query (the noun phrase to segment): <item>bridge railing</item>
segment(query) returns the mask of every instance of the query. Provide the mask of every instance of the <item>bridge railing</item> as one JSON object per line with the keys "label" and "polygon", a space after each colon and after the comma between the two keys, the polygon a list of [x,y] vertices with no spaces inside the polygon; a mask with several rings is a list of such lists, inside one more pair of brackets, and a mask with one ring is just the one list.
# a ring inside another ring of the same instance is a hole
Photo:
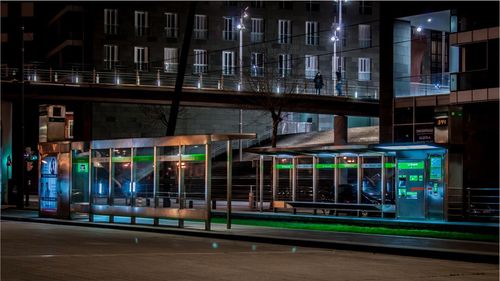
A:
{"label": "bridge railing", "polygon": [[[64,69],[40,68],[31,66],[24,69],[24,80],[33,83],[74,84],[111,85],[121,86],[152,87],[160,87],[175,88],[176,73],[167,73],[159,68],[154,71],[143,72],[139,71],[121,70],[117,69],[112,71],[80,70],[82,68]],[[239,81],[237,77],[219,77],[211,75],[195,74],[187,74],[184,79],[184,89],[214,90],[221,91],[240,91],[247,92],[258,91],[258,88],[254,89],[245,81],[240,85]],[[289,79],[276,81],[274,83],[273,91],[277,93],[282,93],[283,89],[287,89],[287,93],[300,94],[319,95],[314,86],[314,81],[310,79]],[[346,80],[341,83],[342,96],[347,98],[362,99],[378,99],[378,88],[366,85],[361,85],[356,81],[348,81]],[[339,96],[339,90],[333,82],[325,79],[324,85],[319,94],[322,96]],[[20,80],[20,72],[16,69],[11,69],[4,67],[2,71],[1,79],[5,81],[15,79]]]}

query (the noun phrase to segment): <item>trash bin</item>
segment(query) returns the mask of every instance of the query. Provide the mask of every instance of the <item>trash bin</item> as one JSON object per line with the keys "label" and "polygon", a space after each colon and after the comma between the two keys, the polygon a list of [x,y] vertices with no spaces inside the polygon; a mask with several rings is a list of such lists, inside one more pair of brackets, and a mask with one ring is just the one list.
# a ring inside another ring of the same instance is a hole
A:
{"label": "trash bin", "polygon": [[256,200],[254,192],[250,192],[249,195],[249,208],[254,209],[255,209],[256,205]]}

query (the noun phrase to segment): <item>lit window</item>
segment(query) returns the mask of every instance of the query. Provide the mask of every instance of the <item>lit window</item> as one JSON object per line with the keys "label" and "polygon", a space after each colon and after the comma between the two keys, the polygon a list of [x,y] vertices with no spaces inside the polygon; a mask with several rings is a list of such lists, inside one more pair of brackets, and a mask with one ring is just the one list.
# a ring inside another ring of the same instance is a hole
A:
{"label": "lit window", "polygon": [[291,32],[292,34],[291,27],[291,21],[289,20],[279,20],[278,23],[278,42],[281,44],[290,44],[292,40],[291,39]]}
{"label": "lit window", "polygon": [[369,58],[358,58],[358,80],[361,81],[367,81],[371,80],[371,59]]}
{"label": "lit window", "polygon": [[110,70],[114,69],[118,61],[118,46],[116,45],[104,45],[104,69],[109,70]]}
{"label": "lit window", "polygon": [[235,67],[234,61],[235,55],[234,57],[234,52],[230,51],[223,51],[222,54],[222,74],[226,76],[229,76],[234,75],[234,71]]}
{"label": "lit window", "polygon": [[235,21],[233,17],[224,17],[224,23],[223,36],[223,40],[227,40],[231,41],[232,40],[236,40],[236,37],[234,25]]}
{"label": "lit window", "polygon": [[147,71],[148,69],[149,55],[148,51],[148,47],[134,47],[134,62],[138,71]]}
{"label": "lit window", "polygon": [[175,73],[177,72],[178,64],[178,49],[176,48],[164,48],[164,71],[168,73]]}
{"label": "lit window", "polygon": [[104,33],[107,34],[117,34],[118,23],[117,18],[118,14],[118,10],[116,9],[104,9]]}
{"label": "lit window", "polygon": [[308,79],[314,79],[315,76],[318,71],[318,56],[312,55],[306,55],[305,58],[305,78]]}
{"label": "lit window", "polygon": [[371,29],[370,25],[360,24],[359,26],[358,24],[359,38],[359,47],[362,48],[366,48],[371,47]]}
{"label": "lit window", "polygon": [[194,27],[193,32],[194,30],[194,39],[207,39],[207,16],[205,15],[195,15]]}
{"label": "lit window", "polygon": [[208,65],[207,62],[207,52],[206,50],[198,49],[194,49],[194,57],[193,72],[194,74],[205,73],[207,72]]}
{"label": "lit window", "polygon": [[165,36],[168,38],[177,38],[178,34],[177,14],[175,13],[165,13],[166,20],[165,31]]}
{"label": "lit window", "polygon": [[251,42],[263,42],[264,36],[264,20],[261,18],[252,18],[251,21]]}
{"label": "lit window", "polygon": [[305,39],[306,40],[305,44],[308,45],[318,45],[319,43],[319,37],[318,22],[314,21],[306,21],[306,27],[305,25],[306,30],[306,34]]}
{"label": "lit window", "polygon": [[251,72],[250,72],[252,77],[259,77],[263,76],[264,72],[264,55],[261,53],[251,53]]}
{"label": "lit window", "polygon": [[135,30],[136,36],[146,36],[149,30],[148,19],[148,12],[142,11],[135,11]]}

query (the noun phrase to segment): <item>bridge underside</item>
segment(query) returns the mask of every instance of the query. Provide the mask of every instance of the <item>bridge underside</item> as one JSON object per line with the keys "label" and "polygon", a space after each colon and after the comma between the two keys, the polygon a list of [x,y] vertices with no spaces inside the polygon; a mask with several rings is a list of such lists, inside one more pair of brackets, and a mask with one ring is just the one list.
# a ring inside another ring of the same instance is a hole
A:
{"label": "bridge underside", "polygon": [[[268,96],[255,93],[199,89],[184,89],[181,101],[181,106],[232,108],[259,110],[266,110],[270,105],[283,106],[283,111],[295,112],[375,117],[379,117],[379,106],[378,101],[371,101],[352,99],[341,97],[292,94]],[[36,100],[54,103],[82,101],[93,102],[120,103],[147,104],[158,104],[169,105],[174,95],[174,88],[164,87],[139,87],[129,86],[97,85],[53,84],[47,84],[25,83],[25,100]],[[21,83],[11,82],[1,83],[2,99],[9,100],[21,99]]]}

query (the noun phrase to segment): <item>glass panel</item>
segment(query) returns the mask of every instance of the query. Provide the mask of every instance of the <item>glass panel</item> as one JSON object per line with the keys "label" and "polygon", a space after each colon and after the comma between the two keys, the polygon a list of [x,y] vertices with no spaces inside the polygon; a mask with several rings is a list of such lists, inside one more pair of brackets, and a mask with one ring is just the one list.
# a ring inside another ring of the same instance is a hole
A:
{"label": "glass panel", "polygon": [[381,161],[381,157],[363,157],[363,166],[362,164],[363,171],[362,186],[361,203],[374,204],[381,204],[381,168],[382,164]]}
{"label": "glass panel", "polygon": [[71,198],[70,203],[88,203],[89,201],[89,151],[72,150],[72,171]]}
{"label": "glass panel", "polygon": [[109,176],[110,178],[109,164],[110,160],[109,149],[102,149],[98,150],[92,150],[92,161],[91,165],[92,173],[92,194],[93,204],[101,204],[108,205],[109,185]]}
{"label": "glass panel", "polygon": [[177,168],[179,152],[179,146],[173,147],[157,147],[157,173],[158,189],[157,194],[155,200],[157,207],[162,207],[167,208],[171,207],[172,202],[171,199],[176,200],[178,192],[178,170]]}
{"label": "glass panel", "polygon": [[312,157],[310,158],[298,158],[297,161],[298,165],[297,170],[297,186],[296,201],[308,201],[312,202],[313,198],[313,191],[312,187],[313,183],[313,175],[312,177],[313,170]]}
{"label": "glass panel", "polygon": [[131,148],[121,148],[113,150],[112,167],[112,184],[113,188],[112,193],[113,205],[131,205],[131,197],[133,193],[133,186],[131,180]]}
{"label": "glass panel", "polygon": [[335,172],[334,165],[334,157],[333,156],[329,157],[318,157],[318,164],[315,166],[318,170],[318,191],[317,200],[321,202],[334,202],[335,198],[334,187]]}
{"label": "glass panel", "polygon": [[342,156],[338,158],[338,167],[339,182],[338,180],[339,185],[338,188],[339,198],[338,203],[357,203],[357,172],[358,164],[356,156]]}
{"label": "glass panel", "polygon": [[276,195],[276,200],[281,201],[292,201],[292,168],[293,166],[291,158],[277,158],[276,165],[278,181],[277,180]]}
{"label": "glass panel", "polygon": [[390,156],[392,157],[386,157],[385,168],[386,187],[385,194],[386,192],[385,199],[385,204],[395,204],[395,191],[394,193],[395,187],[395,157]]}
{"label": "glass panel", "polygon": [[134,175],[133,188],[135,200],[135,206],[143,207],[144,206],[151,206],[154,199],[154,159],[153,150],[152,146],[147,148],[134,148],[133,167]]}
{"label": "glass panel", "polygon": [[195,145],[191,146],[183,146],[182,160],[184,177],[184,190],[183,197],[185,201],[185,208],[205,207],[205,145]]}

